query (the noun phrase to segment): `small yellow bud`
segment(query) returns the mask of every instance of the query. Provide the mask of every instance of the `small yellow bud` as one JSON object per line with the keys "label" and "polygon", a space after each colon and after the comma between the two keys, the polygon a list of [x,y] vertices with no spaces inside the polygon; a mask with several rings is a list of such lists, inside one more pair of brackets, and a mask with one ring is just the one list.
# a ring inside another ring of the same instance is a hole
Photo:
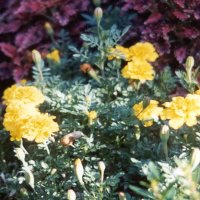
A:
{"label": "small yellow bud", "polygon": [[194,57],[192,56],[188,56],[186,60],[185,66],[186,64],[186,69],[192,69],[192,68],[194,65]]}
{"label": "small yellow bud", "polygon": [[118,193],[119,199],[120,200],[126,200],[126,196],[124,192],[120,192]]}
{"label": "small yellow bud", "polygon": [[103,12],[102,8],[98,7],[96,9],[95,7],[94,13],[95,19],[96,17],[97,22],[100,22],[103,15]]}
{"label": "small yellow bud", "polygon": [[93,122],[97,117],[97,112],[95,111],[91,111],[86,113],[88,117],[89,124],[92,124]]}
{"label": "small yellow bud", "polygon": [[53,35],[54,33],[52,26],[49,22],[46,22],[44,26],[46,30],[46,31],[49,35]]}
{"label": "small yellow bud", "polygon": [[84,169],[81,161],[79,158],[75,160],[74,168],[75,172],[76,175],[78,180],[81,185],[84,185],[83,179]]}
{"label": "small yellow bud", "polygon": [[67,192],[67,196],[68,200],[76,200],[76,193],[71,189],[70,188]]}
{"label": "small yellow bud", "polygon": [[32,58],[36,65],[39,64],[42,60],[41,56],[39,52],[40,51],[34,50],[32,52]]}
{"label": "small yellow bud", "polygon": [[98,164],[99,169],[100,173],[100,177],[101,175],[100,180],[102,184],[104,177],[104,172],[106,167],[104,162],[102,161],[101,160]]}
{"label": "small yellow bud", "polygon": [[200,149],[198,148],[194,148],[192,155],[191,161],[192,171],[194,171],[200,163]]}
{"label": "small yellow bud", "polygon": [[164,124],[161,128],[160,133],[160,138],[162,142],[167,142],[169,138],[169,126],[165,125]]}
{"label": "small yellow bud", "polygon": [[55,62],[56,63],[60,63],[60,54],[58,50],[57,49],[53,50],[50,54],[49,52],[46,57],[51,60]]}

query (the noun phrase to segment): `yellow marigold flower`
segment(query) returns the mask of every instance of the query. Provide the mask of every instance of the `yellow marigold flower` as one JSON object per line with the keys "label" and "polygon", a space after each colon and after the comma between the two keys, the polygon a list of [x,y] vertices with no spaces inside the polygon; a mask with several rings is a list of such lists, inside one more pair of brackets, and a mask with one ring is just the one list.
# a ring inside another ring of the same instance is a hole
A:
{"label": "yellow marigold flower", "polygon": [[152,62],[156,60],[158,57],[158,55],[154,47],[151,43],[147,42],[141,43],[143,42],[140,42],[134,45],[129,48],[129,55],[131,56],[132,60],[136,60],[134,59],[140,60]]}
{"label": "yellow marigold flower", "polygon": [[154,72],[153,68],[148,62],[144,61],[131,61],[133,62],[128,62],[128,63],[122,70],[122,76],[125,78],[139,80],[143,83],[147,80],[153,80],[154,78]]}
{"label": "yellow marigold flower", "polygon": [[45,114],[41,113],[39,115],[33,116],[21,127],[21,131],[25,134],[23,134],[23,138],[27,139],[27,140],[31,141],[35,140],[36,143],[42,143],[46,141],[54,132],[58,132],[59,130],[58,124],[52,120],[55,119],[55,116],[51,116],[46,113]]}
{"label": "yellow marigold flower", "polygon": [[188,94],[185,98],[180,96],[172,98],[172,102],[168,102],[164,103],[165,108],[161,114],[161,119],[164,120],[169,119],[169,126],[175,129],[179,129],[181,127],[185,124],[188,126],[193,126],[197,124],[197,120],[196,117],[200,115],[200,95],[192,94]]}
{"label": "yellow marigold flower", "polygon": [[37,88],[33,86],[28,86],[14,85],[4,91],[3,100],[4,98],[4,103],[7,105],[13,101],[18,100],[24,103],[31,103],[35,105],[38,105],[44,102],[45,98],[41,91],[37,89]]}
{"label": "yellow marigold flower", "polygon": [[119,45],[118,44],[115,48],[111,48],[109,53],[111,54],[108,56],[109,61],[110,60],[111,60],[115,58],[118,59],[123,59],[127,61],[130,60],[129,49]]}
{"label": "yellow marigold flower", "polygon": [[56,63],[60,63],[60,58],[59,51],[56,49],[51,52],[52,53],[47,54],[47,56],[46,57],[51,60],[55,62]]}
{"label": "yellow marigold flower", "polygon": [[139,103],[134,105],[133,107],[133,111],[134,111],[136,117],[140,120],[144,122],[144,126],[147,127],[152,125],[154,120],[157,120],[159,116],[163,109],[164,108],[159,107],[158,104],[160,102],[158,102],[154,100],[150,100],[149,104],[148,106],[144,108],[143,101]]}
{"label": "yellow marigold flower", "polygon": [[32,104],[24,104],[23,102],[19,101],[14,101],[8,105],[6,109],[6,114],[5,112],[3,124],[6,130],[10,132],[11,137],[11,141],[16,140],[18,141],[21,140],[24,134],[24,133],[22,130],[22,128],[32,116],[38,115],[39,113],[38,109]]}

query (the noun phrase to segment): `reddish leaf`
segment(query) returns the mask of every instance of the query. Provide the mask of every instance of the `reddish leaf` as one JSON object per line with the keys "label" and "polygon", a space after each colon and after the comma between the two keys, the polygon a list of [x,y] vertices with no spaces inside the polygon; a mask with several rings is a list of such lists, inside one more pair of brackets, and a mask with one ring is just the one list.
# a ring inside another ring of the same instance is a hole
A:
{"label": "reddish leaf", "polygon": [[181,12],[182,11],[176,10],[172,12],[173,14],[176,18],[181,20],[182,21],[183,21],[189,18],[191,16],[189,14]]}
{"label": "reddish leaf", "polygon": [[156,23],[162,19],[163,17],[161,13],[158,12],[156,13],[151,14],[148,18],[144,23],[145,25],[149,24]]}
{"label": "reddish leaf", "polygon": [[176,60],[181,64],[182,64],[186,57],[186,48],[185,47],[181,47],[177,49],[176,49],[174,53],[175,55]]}

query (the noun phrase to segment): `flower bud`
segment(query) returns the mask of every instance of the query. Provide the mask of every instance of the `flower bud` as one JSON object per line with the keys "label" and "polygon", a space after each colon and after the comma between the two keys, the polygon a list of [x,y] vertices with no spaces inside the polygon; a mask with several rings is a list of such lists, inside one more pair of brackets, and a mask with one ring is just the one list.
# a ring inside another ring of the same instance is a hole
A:
{"label": "flower bud", "polygon": [[95,7],[94,14],[94,15],[98,23],[100,23],[101,19],[103,15],[103,11],[102,8],[98,7],[96,9]]}
{"label": "flower bud", "polygon": [[32,58],[36,65],[39,64],[42,60],[41,56],[39,52],[40,51],[34,50],[32,52]]}
{"label": "flower bud", "polygon": [[105,163],[102,161],[101,160],[98,164],[99,169],[101,178],[100,177],[101,184],[103,181],[104,177],[104,173],[106,166],[105,168]]}
{"label": "flower bud", "polygon": [[19,147],[14,149],[15,155],[23,164],[25,161],[25,155],[24,151],[20,148]]}
{"label": "flower bud", "polygon": [[120,200],[126,200],[126,196],[124,192],[120,192],[118,193],[119,199]]}
{"label": "flower bud", "polygon": [[188,70],[192,69],[192,68],[194,65],[194,57],[192,56],[188,56],[186,60],[185,66],[186,64],[186,70]]}
{"label": "flower bud", "polygon": [[167,143],[167,142],[169,138],[169,126],[165,125],[164,124],[161,128],[160,133],[160,137],[161,141]]}
{"label": "flower bud", "polygon": [[53,35],[54,33],[53,29],[50,23],[48,22],[46,22],[44,26],[48,35]]}
{"label": "flower bud", "polygon": [[67,192],[67,196],[68,200],[76,200],[76,193],[71,189],[70,188]]}
{"label": "flower bud", "polygon": [[34,190],[34,181],[35,183],[33,174],[28,168],[24,168],[25,172],[25,179],[26,183],[30,185],[32,189],[33,188]]}
{"label": "flower bud", "polygon": [[96,6],[100,6],[101,2],[101,0],[93,0],[93,4]]}
{"label": "flower bud", "polygon": [[192,171],[194,171],[200,163],[200,149],[198,148],[194,148],[192,155],[191,161]]}
{"label": "flower bud", "polygon": [[50,173],[52,175],[54,175],[57,171],[57,169],[55,168],[53,168]]}
{"label": "flower bud", "polygon": [[74,168],[75,172],[76,175],[79,182],[83,187],[84,184],[83,179],[84,169],[81,161],[79,158],[75,160]]}
{"label": "flower bud", "polygon": [[80,70],[84,73],[88,73],[92,68],[90,64],[86,63],[85,63],[81,65],[80,66]]}

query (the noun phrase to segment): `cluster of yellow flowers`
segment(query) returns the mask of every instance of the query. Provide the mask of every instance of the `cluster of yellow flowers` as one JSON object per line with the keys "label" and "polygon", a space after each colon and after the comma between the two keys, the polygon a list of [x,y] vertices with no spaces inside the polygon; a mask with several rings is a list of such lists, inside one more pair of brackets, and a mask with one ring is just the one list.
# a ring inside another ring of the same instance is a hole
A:
{"label": "cluster of yellow flowers", "polygon": [[52,120],[56,118],[53,116],[51,116],[46,113],[40,113],[37,106],[43,103],[45,99],[44,95],[36,87],[32,86],[14,85],[7,89],[6,89],[3,96],[4,102],[7,106],[3,124],[6,130],[10,132],[11,137],[11,141],[18,141],[24,138],[30,141],[34,140],[38,143],[41,143],[48,139],[53,133],[59,130],[58,124]]}
{"label": "cluster of yellow flowers", "polygon": [[185,97],[177,96],[178,97],[173,97],[171,102],[166,102],[163,104],[164,108],[158,106],[159,102],[150,99],[150,103],[144,109],[143,102],[134,105],[133,108],[135,114],[138,119],[144,122],[144,126],[150,126],[152,125],[154,120],[158,120],[160,116],[161,120],[169,120],[169,126],[175,129],[179,129],[180,128],[185,124],[190,127],[196,125],[197,123],[197,117],[200,116],[200,90],[199,90],[194,94],[189,94]]}
{"label": "cluster of yellow flowers", "polygon": [[108,57],[110,60],[114,58],[119,59],[123,59],[128,62],[126,66],[122,69],[122,76],[129,79],[138,80],[142,82],[143,83],[147,80],[153,80],[154,76],[154,72],[153,67],[150,63],[150,62],[154,62],[158,57],[158,55],[154,47],[151,43],[147,42],[142,43],[140,42],[128,48],[125,48],[119,45],[118,44],[115,48],[111,48],[110,53]]}

